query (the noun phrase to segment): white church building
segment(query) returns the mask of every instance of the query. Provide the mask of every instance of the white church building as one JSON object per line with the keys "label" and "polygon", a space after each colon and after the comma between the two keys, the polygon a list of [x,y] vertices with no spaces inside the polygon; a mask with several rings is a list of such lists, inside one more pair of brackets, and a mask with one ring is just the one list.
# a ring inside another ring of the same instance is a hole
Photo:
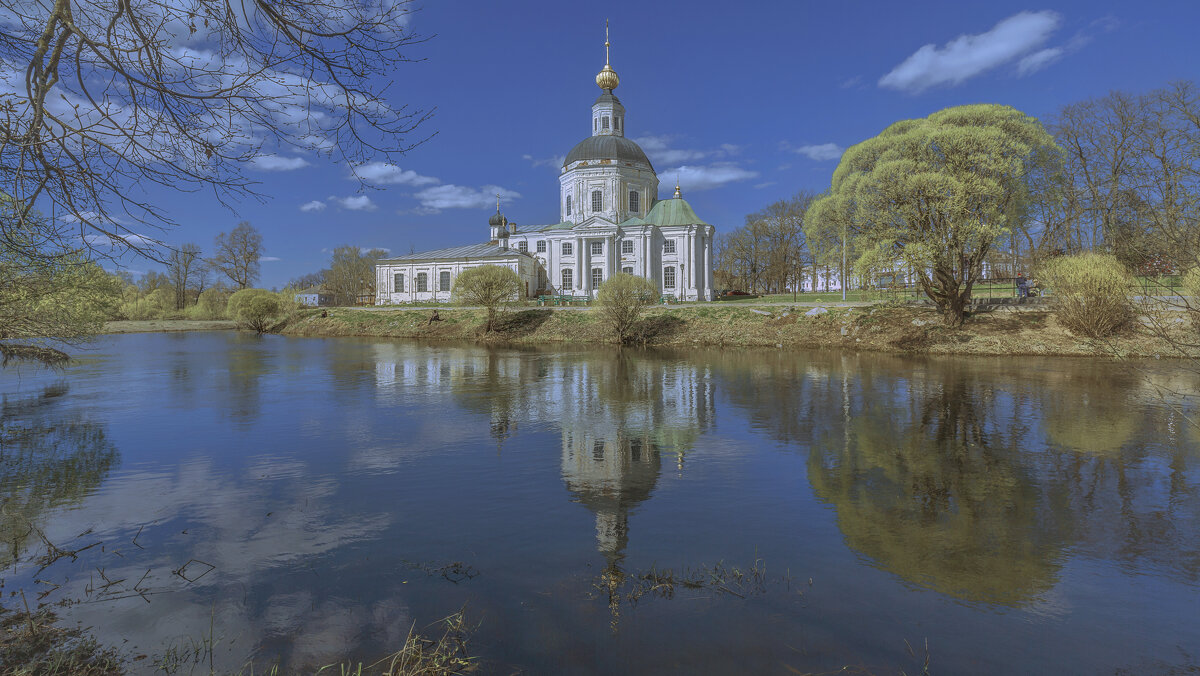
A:
{"label": "white church building", "polygon": [[700,219],[682,195],[678,184],[671,199],[658,199],[659,181],[653,166],[638,144],[626,137],[625,108],[613,92],[620,81],[608,62],[606,38],[606,64],[595,79],[602,92],[591,107],[591,135],[576,145],[566,156],[559,179],[559,223],[518,226],[509,222],[499,209],[489,220],[490,242],[435,250],[379,260],[376,272],[376,304],[448,301],[455,277],[464,270],[484,264],[510,267],[522,280],[526,296],[551,295],[594,296],[601,284],[612,275],[623,272],[649,278],[663,294],[682,300],[713,300],[713,226]]}

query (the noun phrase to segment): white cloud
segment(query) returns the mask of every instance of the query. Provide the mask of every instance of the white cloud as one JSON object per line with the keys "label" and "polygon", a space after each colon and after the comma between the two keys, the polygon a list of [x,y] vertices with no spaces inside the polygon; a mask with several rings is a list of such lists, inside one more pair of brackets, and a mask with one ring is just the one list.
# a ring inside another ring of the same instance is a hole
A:
{"label": "white cloud", "polygon": [[700,150],[690,149],[676,149],[669,147],[675,137],[668,135],[648,135],[633,139],[645,152],[654,164],[666,165],[697,161],[706,157],[709,153]]}
{"label": "white cloud", "polygon": [[521,197],[520,193],[497,186],[491,185],[484,186],[478,189],[451,184],[446,184],[427,188],[416,193],[415,197],[419,200],[422,207],[431,210],[438,210],[452,208],[486,208],[490,206],[494,206],[497,192],[505,200],[517,199]]}
{"label": "white cloud", "polygon": [[557,169],[563,166],[565,159],[565,155],[560,155],[547,158],[538,159],[529,154],[523,154],[523,159],[530,161],[533,167],[545,166]]}
{"label": "white cloud", "polygon": [[303,158],[299,157],[287,157],[276,155],[262,155],[252,159],[251,162],[253,168],[263,171],[290,171],[310,166],[309,162]]}
{"label": "white cloud", "polygon": [[792,149],[796,153],[807,157],[810,159],[818,161],[827,161],[840,159],[844,151],[843,148],[834,143],[827,143],[816,145],[805,145]]}
{"label": "white cloud", "polygon": [[[732,164],[723,163],[705,166],[698,166],[682,165],[674,168],[659,172],[660,177],[677,178],[682,190],[685,194],[689,191],[700,191],[719,187],[731,183],[758,177],[758,172],[747,170]],[[664,181],[661,185],[665,187],[668,181]]]}
{"label": "white cloud", "polygon": [[319,200],[313,200],[302,205],[298,208],[302,211],[306,212],[321,211],[325,209],[327,205],[323,202]]}
{"label": "white cloud", "polygon": [[918,93],[932,87],[942,85],[958,85],[970,78],[1027,54],[1045,43],[1060,24],[1061,16],[1053,11],[1046,10],[1037,12],[1021,12],[1001,21],[984,34],[962,35],[947,43],[940,49],[934,44],[926,44],[878,81],[880,87]]}
{"label": "white cloud", "polygon": [[119,234],[115,233],[111,235],[95,233],[96,234],[86,234],[82,238],[86,244],[93,246],[104,245],[118,247],[130,246],[139,248],[159,246],[164,243],[152,237],[134,233]]}
{"label": "white cloud", "polygon": [[358,195],[344,198],[340,198],[332,196],[328,198],[329,201],[338,205],[344,209],[354,211],[373,211],[378,208],[367,195]]}
{"label": "white cloud", "polygon": [[263,262],[276,262],[282,260],[281,258],[272,256],[263,256],[258,259]]}
{"label": "white cloud", "polygon": [[1057,47],[1041,50],[1022,58],[1018,64],[1018,74],[1022,76],[1033,73],[1047,66],[1057,60],[1065,53],[1063,48]]}
{"label": "white cloud", "polygon": [[856,75],[842,82],[839,87],[843,89],[847,89],[852,88],[858,85],[862,82],[863,78],[861,75]]}
{"label": "white cloud", "polygon": [[370,252],[374,250],[379,250],[390,254],[392,250],[387,247],[359,247],[359,251],[361,255],[365,255]]}
{"label": "white cloud", "polygon": [[393,184],[419,186],[436,184],[440,182],[437,178],[421,175],[411,170],[404,170],[396,165],[384,162],[375,161],[351,167],[352,178],[360,178],[368,183],[377,184]]}

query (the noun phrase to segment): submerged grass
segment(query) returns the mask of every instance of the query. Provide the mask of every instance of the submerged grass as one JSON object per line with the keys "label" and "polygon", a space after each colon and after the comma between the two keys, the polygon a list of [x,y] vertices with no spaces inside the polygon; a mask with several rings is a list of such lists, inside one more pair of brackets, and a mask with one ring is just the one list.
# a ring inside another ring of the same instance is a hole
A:
{"label": "submerged grass", "polygon": [[[479,665],[477,658],[470,656],[469,641],[476,627],[468,624],[465,607],[429,626],[436,631],[432,638],[417,632],[413,625],[399,650],[371,663],[356,661],[339,662],[308,670],[283,670],[277,665],[258,667],[250,662],[235,672],[222,672],[213,668],[212,654],[216,641],[211,633],[207,636],[168,648],[153,664],[157,671],[166,674],[215,674],[227,673],[231,676],[276,676],[280,674],[310,673],[331,676],[455,676],[475,672]],[[113,648],[101,646],[81,628],[64,626],[51,610],[44,608],[32,612],[0,607],[0,674],[7,676],[120,676],[127,673],[130,663],[147,659],[146,654],[125,659]]]}
{"label": "submerged grass", "polygon": [[125,674],[125,665],[115,650],[101,646],[81,629],[61,626],[56,615],[46,608],[34,611],[0,608],[0,672],[14,676],[107,676]]}

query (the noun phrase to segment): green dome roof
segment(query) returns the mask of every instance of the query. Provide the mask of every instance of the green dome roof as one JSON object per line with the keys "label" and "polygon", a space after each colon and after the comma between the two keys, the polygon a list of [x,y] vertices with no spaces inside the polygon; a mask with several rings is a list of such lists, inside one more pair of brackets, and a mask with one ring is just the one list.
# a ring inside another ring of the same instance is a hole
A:
{"label": "green dome roof", "polygon": [[688,202],[680,197],[657,201],[644,219],[659,226],[671,226],[701,224],[710,225],[698,217]]}

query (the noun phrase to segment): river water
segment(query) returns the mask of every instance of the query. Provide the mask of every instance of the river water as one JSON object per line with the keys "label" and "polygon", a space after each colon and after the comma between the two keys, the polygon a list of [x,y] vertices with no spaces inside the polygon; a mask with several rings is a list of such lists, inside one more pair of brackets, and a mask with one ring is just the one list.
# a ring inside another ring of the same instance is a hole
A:
{"label": "river water", "polygon": [[527,350],[213,333],[116,335],[99,340],[62,373],[12,368],[0,372],[4,416],[0,452],[0,563],[5,603],[70,600],[59,613],[132,656],[135,672],[165,665],[183,673],[279,664],[289,673],[346,659],[372,660],[398,649],[410,627],[440,635],[436,622],[464,607],[483,673],[807,673],[851,667],[850,673],[937,673],[1162,673],[1200,666],[1200,439],[1182,394],[1200,390],[1189,371],[1168,361],[1131,365],[1064,359],[939,359],[828,352]]}

